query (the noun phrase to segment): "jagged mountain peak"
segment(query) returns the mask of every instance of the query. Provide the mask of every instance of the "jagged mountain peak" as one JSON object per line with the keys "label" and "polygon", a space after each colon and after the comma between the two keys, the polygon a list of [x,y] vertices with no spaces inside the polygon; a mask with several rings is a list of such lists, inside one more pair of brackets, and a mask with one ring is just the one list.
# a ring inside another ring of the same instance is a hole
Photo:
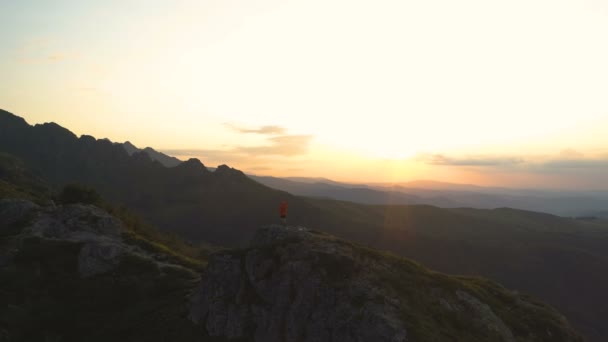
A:
{"label": "jagged mountain peak", "polygon": [[45,133],[50,134],[62,135],[63,137],[72,139],[73,138],[77,138],[77,136],[72,132],[68,129],[54,122],[46,122],[48,123],[38,124],[34,125],[34,128]]}
{"label": "jagged mountain peak", "polygon": [[237,169],[231,167],[225,164],[221,164],[223,165],[219,165],[214,171],[214,174],[219,175],[228,175],[245,176],[245,174],[241,171]]}
{"label": "jagged mountain peak", "polygon": [[129,155],[133,155],[135,153],[139,151],[139,149],[134,145],[130,142],[128,141],[122,144],[122,145],[125,150]]}
{"label": "jagged mountain peak", "polygon": [[195,158],[191,158],[181,164],[185,165],[183,166],[200,166],[204,167],[204,164],[199,160],[201,159]]}
{"label": "jagged mountain peak", "polygon": [[22,125],[27,125],[27,124],[26,120],[8,111],[1,109],[0,110],[0,120],[5,120],[10,121],[21,124]]}

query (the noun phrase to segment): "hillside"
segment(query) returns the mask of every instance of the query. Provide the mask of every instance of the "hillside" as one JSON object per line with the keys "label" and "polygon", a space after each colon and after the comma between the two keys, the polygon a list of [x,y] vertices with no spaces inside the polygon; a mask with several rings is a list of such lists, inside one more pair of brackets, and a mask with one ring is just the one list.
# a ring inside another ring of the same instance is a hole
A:
{"label": "hillside", "polygon": [[423,203],[449,207],[457,205],[456,203],[438,199],[426,201],[421,197],[404,193],[396,192],[382,191],[363,186],[333,184],[321,181],[317,182],[307,182],[281,178],[264,176],[249,176],[253,179],[260,183],[272,188],[284,191],[300,196],[313,197],[355,202],[355,203],[380,205],[395,204],[419,204]]}
{"label": "hillside", "polygon": [[255,180],[272,188],[289,192],[296,195],[348,201],[362,204],[383,205],[403,205],[418,204],[431,205],[448,208],[467,207],[482,209],[491,209],[503,207],[543,212],[564,216],[584,216],[593,215],[602,216],[601,211],[608,207],[608,193],[604,192],[546,191],[518,189],[494,188],[426,181],[420,181],[401,184],[354,184],[340,183],[324,179],[308,178],[282,178],[262,176],[250,176]]}
{"label": "hillside", "polygon": [[43,207],[26,200],[2,199],[0,205],[0,299],[7,305],[0,308],[0,338],[7,341],[108,341],[225,341],[237,338],[244,341],[439,341],[456,340],[481,341],[583,341],[559,313],[529,297],[516,294],[486,280],[475,278],[451,277],[430,271],[413,262],[346,242],[325,234],[275,227],[259,230],[249,248],[221,251],[206,257],[192,258],[151,237],[95,206],[76,204]]}
{"label": "hillside", "polygon": [[10,155],[0,152],[0,198],[12,197],[23,198],[44,202],[49,199],[50,193],[48,184],[40,177],[34,174],[18,159]]}
{"label": "hillside", "polygon": [[294,341],[389,341],[394,342],[417,341],[582,341],[562,316],[549,307],[531,298],[507,290],[496,284],[481,278],[453,277],[433,272],[409,260],[347,242],[325,234],[296,227],[269,226],[259,230],[248,248],[221,252],[211,256],[192,310],[192,317],[206,326],[208,332],[214,336],[265,342]]}
{"label": "hillside", "polygon": [[[482,275],[511,288],[538,296],[556,307],[593,341],[603,341],[608,334],[605,322],[608,305],[608,297],[604,291],[608,284],[608,224],[604,221],[585,221],[561,218],[553,215],[504,208],[493,210],[459,209],[443,209],[430,206],[368,206],[326,200],[322,205],[324,209],[321,219],[331,233],[343,237],[348,237],[367,246],[389,250],[420,262],[426,266],[449,274]],[[352,229],[339,228],[339,223]]]}

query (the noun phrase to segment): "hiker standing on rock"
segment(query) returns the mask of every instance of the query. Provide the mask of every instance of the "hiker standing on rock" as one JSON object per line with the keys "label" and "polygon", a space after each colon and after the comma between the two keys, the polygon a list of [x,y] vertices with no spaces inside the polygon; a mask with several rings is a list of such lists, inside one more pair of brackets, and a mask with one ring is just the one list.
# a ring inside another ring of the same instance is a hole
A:
{"label": "hiker standing on rock", "polygon": [[280,205],[280,209],[279,207],[281,221],[283,225],[286,225],[287,221],[287,216],[288,204],[286,200],[283,200]]}

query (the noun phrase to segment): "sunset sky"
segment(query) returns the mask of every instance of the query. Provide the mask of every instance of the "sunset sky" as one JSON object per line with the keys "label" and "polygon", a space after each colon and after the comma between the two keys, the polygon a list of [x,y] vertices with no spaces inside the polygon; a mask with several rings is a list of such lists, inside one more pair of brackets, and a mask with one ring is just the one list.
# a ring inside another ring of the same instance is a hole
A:
{"label": "sunset sky", "polygon": [[31,124],[53,121],[75,132],[156,149],[183,158],[197,157],[209,167],[225,163],[251,173],[263,175],[324,177],[351,182],[397,182],[421,179],[513,187],[546,187],[608,190],[608,1],[598,0],[430,0],[426,1],[288,0],[212,0],[208,1],[112,0],[87,1],[77,0],[0,0],[0,107],[23,117]]}

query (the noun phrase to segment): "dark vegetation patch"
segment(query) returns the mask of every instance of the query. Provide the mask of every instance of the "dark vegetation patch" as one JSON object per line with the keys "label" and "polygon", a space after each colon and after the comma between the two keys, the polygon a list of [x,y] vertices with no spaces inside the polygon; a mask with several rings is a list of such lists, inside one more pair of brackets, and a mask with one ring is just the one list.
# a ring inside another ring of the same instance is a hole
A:
{"label": "dark vegetation patch", "polygon": [[0,302],[5,303],[0,308],[0,329],[9,334],[11,341],[106,341],[110,340],[131,341],[205,341],[204,333],[187,319],[190,295],[198,283],[197,273],[165,268],[161,272],[156,264],[147,259],[135,256],[126,256],[114,271],[88,278],[81,278],[77,270],[78,255],[81,245],[77,243],[36,238],[26,239],[10,266],[0,270]]}

